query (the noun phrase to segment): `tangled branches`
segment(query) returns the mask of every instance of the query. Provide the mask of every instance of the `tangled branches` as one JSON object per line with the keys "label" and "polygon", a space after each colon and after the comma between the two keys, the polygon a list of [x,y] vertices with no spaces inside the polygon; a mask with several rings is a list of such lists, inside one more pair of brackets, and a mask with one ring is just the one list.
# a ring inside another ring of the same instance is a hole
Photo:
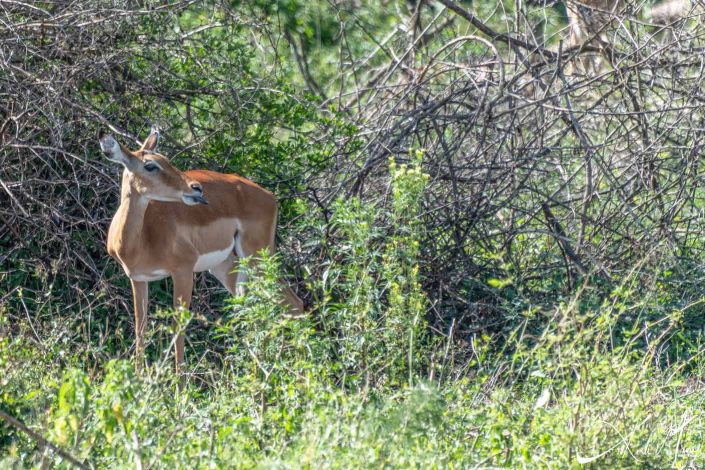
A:
{"label": "tangled branches", "polygon": [[[456,36],[445,30],[433,33],[440,41],[431,47],[421,39],[436,28],[444,28],[442,11],[421,31],[398,35],[398,50],[386,52],[394,60],[379,71],[368,70],[370,86],[355,90],[354,112],[361,116],[370,136],[359,159],[364,160],[353,189],[364,193],[362,181],[375,192],[375,173],[389,155],[404,160],[412,148],[424,148],[426,165],[433,178],[427,197],[426,240],[428,290],[449,310],[483,314],[483,303],[491,294],[481,279],[502,278],[520,292],[531,292],[535,299],[575,286],[579,277],[592,276],[607,286],[645,259],[662,268],[677,259],[694,261],[701,256],[702,212],[699,190],[701,184],[702,74],[702,23],[698,10],[691,11],[691,20],[681,20],[666,27],[621,18],[608,53],[602,52],[608,64],[587,76],[570,65],[590,46],[562,49],[560,44],[547,54],[528,9],[517,14],[516,30],[501,37],[476,25],[477,17],[464,14],[460,6],[444,0],[443,4],[479,28],[479,35]],[[350,64],[356,76],[364,76],[354,62]]]}
{"label": "tangled branches", "polygon": [[[294,196],[319,209],[324,225],[334,199],[344,193],[378,201],[387,189],[387,159],[407,160],[411,151],[423,150],[426,170],[432,177],[425,199],[423,254],[425,289],[436,305],[440,323],[459,316],[474,322],[495,309],[499,296],[488,280],[494,279],[533,299],[574,288],[585,277],[609,287],[640,262],[663,267],[675,259],[694,261],[701,257],[701,165],[703,33],[700,9],[697,5],[667,24],[652,25],[639,7],[624,9],[601,44],[563,45],[567,26],[553,6],[527,4],[496,21],[497,11],[471,11],[449,0],[414,4],[382,38],[367,30],[352,1],[328,5],[340,26],[325,59],[312,53],[309,36],[296,29],[296,20],[260,6],[186,0],[165,4],[58,2],[48,6],[18,1],[0,1],[0,255],[4,285],[13,286],[0,300],[5,303],[20,288],[33,292],[36,311],[50,309],[51,292],[60,290],[65,309],[83,312],[127,303],[128,295],[116,266],[105,260],[103,237],[118,194],[115,171],[95,156],[94,137],[102,127],[135,142],[155,122],[165,127],[167,153],[184,165],[243,173],[276,190],[285,207]],[[312,277],[319,276],[314,256],[320,256],[320,244],[300,242],[307,232],[294,218],[282,243],[288,258],[309,267]],[[570,65],[585,52],[602,54],[604,64],[588,73]],[[308,102],[283,82],[300,83],[314,98]],[[322,72],[333,54],[338,59],[335,73]],[[288,54],[295,67],[279,67]]]}

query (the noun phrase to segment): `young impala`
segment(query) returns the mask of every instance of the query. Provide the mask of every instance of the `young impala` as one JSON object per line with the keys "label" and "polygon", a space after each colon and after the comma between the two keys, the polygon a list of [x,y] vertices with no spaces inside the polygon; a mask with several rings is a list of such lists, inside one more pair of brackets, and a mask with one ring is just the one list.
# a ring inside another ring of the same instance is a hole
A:
{"label": "young impala", "polygon": [[[246,274],[237,271],[238,259],[251,256],[265,248],[273,253],[277,214],[277,202],[272,194],[249,180],[234,174],[224,174],[203,170],[179,171],[162,155],[155,153],[160,134],[154,128],[139,150],[131,151],[108,134],[99,137],[100,147],[109,160],[123,165],[120,205],[111,223],[107,240],[107,249],[110,255],[120,263],[131,281],[134,301],[137,363],[139,368],[144,348],[143,337],[148,301],[148,282],[171,276],[173,283],[174,309],[188,309],[191,302],[194,272],[210,271],[232,295],[243,290]],[[294,316],[303,312],[303,303],[288,286],[283,286],[284,300]],[[184,336],[179,334],[176,339],[175,356],[177,373],[184,359]]]}

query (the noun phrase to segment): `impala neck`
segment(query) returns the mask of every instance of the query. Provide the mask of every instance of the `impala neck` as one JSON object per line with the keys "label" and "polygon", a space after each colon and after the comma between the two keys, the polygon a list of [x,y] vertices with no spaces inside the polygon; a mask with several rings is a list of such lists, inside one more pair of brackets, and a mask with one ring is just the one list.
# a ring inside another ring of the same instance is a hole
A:
{"label": "impala neck", "polygon": [[116,235],[118,243],[124,251],[131,252],[138,249],[142,242],[142,231],[144,223],[144,217],[149,201],[150,200],[142,195],[130,185],[130,177],[126,169],[122,178],[121,194],[121,203],[116,215],[118,232]]}

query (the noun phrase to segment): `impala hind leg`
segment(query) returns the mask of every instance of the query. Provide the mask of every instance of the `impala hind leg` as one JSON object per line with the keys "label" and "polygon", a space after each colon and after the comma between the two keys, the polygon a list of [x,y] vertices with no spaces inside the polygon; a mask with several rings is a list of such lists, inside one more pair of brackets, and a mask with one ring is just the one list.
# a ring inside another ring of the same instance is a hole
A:
{"label": "impala hind leg", "polygon": [[[252,268],[256,264],[257,252],[268,247],[267,241],[270,235],[250,228],[247,232],[240,230],[235,237],[235,249],[237,256],[241,259],[246,259],[248,267]],[[237,295],[244,295],[248,276],[247,272],[238,269],[236,277],[236,291]]]}
{"label": "impala hind leg", "polygon": [[[248,262],[250,267],[258,261],[257,251],[267,248],[272,255],[274,252],[273,229],[269,228],[265,230],[246,232],[248,233],[239,232],[236,238],[235,248],[238,256],[242,258],[250,257]],[[283,295],[282,304],[288,307],[290,315],[296,317],[300,316],[304,313],[303,302],[285,281],[280,280]],[[236,289],[239,295],[244,294],[247,278],[247,274],[243,272],[238,272],[236,281],[237,285]]]}
{"label": "impala hind leg", "polygon": [[211,269],[209,273],[213,274],[228,291],[232,295],[236,294],[239,260],[238,256],[233,252],[225,261]]}
{"label": "impala hind leg", "polygon": [[280,280],[284,297],[283,303],[289,306],[289,314],[293,317],[298,317],[303,316],[304,312],[304,306],[303,302],[289,285],[284,280]]}
{"label": "impala hind leg", "polygon": [[[189,310],[192,297],[192,292],[194,280],[192,271],[187,272],[179,273],[172,275],[173,285],[173,301],[175,313],[178,314],[180,310]],[[185,340],[183,331],[181,331],[177,320],[174,318],[173,323],[174,330],[177,335],[175,345],[175,362],[177,375],[179,374],[184,362],[184,358]]]}

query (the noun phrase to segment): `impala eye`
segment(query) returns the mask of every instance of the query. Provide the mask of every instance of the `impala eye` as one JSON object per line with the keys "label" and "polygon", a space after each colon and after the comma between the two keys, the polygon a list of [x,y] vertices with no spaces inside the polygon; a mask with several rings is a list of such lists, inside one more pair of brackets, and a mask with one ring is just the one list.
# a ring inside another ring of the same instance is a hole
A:
{"label": "impala eye", "polygon": [[154,163],[150,161],[144,164],[144,169],[149,172],[153,172],[159,169],[159,167]]}

